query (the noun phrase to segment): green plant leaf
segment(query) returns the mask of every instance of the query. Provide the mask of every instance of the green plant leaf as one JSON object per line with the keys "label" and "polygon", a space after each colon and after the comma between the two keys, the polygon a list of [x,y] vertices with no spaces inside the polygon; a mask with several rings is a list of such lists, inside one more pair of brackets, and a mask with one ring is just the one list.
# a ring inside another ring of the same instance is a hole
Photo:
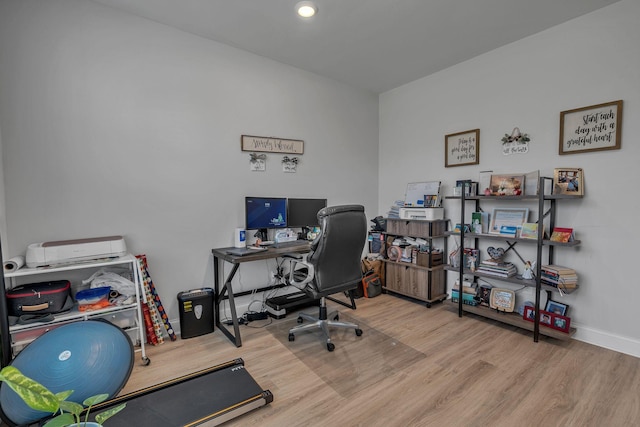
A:
{"label": "green plant leaf", "polygon": [[22,400],[32,409],[51,413],[55,413],[59,407],[59,403],[58,398],[54,394],[41,384],[34,380],[25,376],[16,368],[12,366],[7,366],[0,371],[0,380],[5,382],[11,389],[15,391]]}
{"label": "green plant leaf", "polygon": [[95,418],[96,422],[100,424],[104,424],[105,421],[109,418],[122,410],[126,407],[126,403],[113,408],[107,410],[96,415]]}
{"label": "green plant leaf", "polygon": [[54,418],[46,422],[43,427],[63,427],[67,426],[76,422],[76,421],[73,415],[69,413],[65,413]]}
{"label": "green plant leaf", "polygon": [[55,394],[55,395],[59,402],[64,401],[73,393],[73,390],[66,390],[68,391],[64,391],[56,393]]}
{"label": "green plant leaf", "polygon": [[86,406],[92,406],[96,404],[100,403],[108,399],[109,395],[107,394],[99,394],[97,395],[91,396],[85,399],[83,403]]}
{"label": "green plant leaf", "polygon": [[60,409],[66,412],[72,413],[73,414],[77,416],[78,415],[84,410],[83,406],[75,402],[69,401],[60,401],[59,404]]}

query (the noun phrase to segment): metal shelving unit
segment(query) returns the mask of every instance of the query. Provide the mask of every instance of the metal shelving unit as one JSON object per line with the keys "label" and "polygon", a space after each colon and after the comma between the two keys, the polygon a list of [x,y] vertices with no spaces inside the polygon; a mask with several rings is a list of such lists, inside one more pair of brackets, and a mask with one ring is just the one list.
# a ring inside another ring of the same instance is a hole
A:
{"label": "metal shelving unit", "polygon": [[4,298],[0,319],[0,332],[2,336],[2,366],[6,366],[20,349],[44,333],[64,324],[92,319],[105,319],[113,323],[122,318],[133,317],[133,324],[121,328],[126,332],[134,334],[139,343],[142,360],[144,365],[148,365],[150,361],[146,356],[145,347],[145,333],[144,324],[140,302],[141,295],[140,287],[141,279],[137,261],[133,255],[129,254],[121,257],[95,261],[61,265],[52,267],[24,268],[4,274],[4,279],[0,285],[0,291],[5,295],[6,288],[10,289],[27,280],[45,281],[45,277],[65,275],[71,272],[85,270],[96,270],[106,267],[120,267],[129,269],[135,285],[135,302],[118,306],[113,306],[91,311],[80,311],[76,303],[70,311],[54,315],[54,319],[50,322],[42,323],[19,324],[10,326],[7,313],[6,300]]}
{"label": "metal shelving unit", "polygon": [[555,254],[555,249],[565,247],[569,248],[579,246],[582,241],[576,240],[565,243],[552,241],[544,238],[544,227],[539,226],[546,223],[546,230],[552,231],[556,222],[556,202],[560,200],[579,199],[583,196],[556,195],[544,194],[545,183],[553,179],[548,177],[539,177],[539,195],[505,196],[471,196],[465,195],[463,190],[461,197],[451,196],[445,198],[460,200],[460,224],[465,224],[467,202],[473,202],[476,213],[481,210],[482,202],[517,203],[532,203],[537,202],[538,224],[538,235],[536,240],[508,237],[492,234],[484,234],[465,232],[465,226],[460,226],[460,232],[446,232],[448,236],[459,236],[463,249],[465,239],[474,239],[474,248],[478,249],[478,241],[486,239],[502,241],[508,244],[508,251],[512,250],[524,261],[516,249],[516,244],[536,245],[536,270],[534,279],[524,279],[518,276],[502,277],[471,270],[464,265],[464,250],[460,251],[459,265],[455,267],[446,264],[445,270],[458,272],[460,284],[464,284],[464,276],[482,277],[523,286],[535,289],[535,318],[532,323],[515,314],[500,312],[486,307],[463,304],[462,291],[462,285],[458,302],[458,314],[461,318],[464,312],[468,312],[525,329],[533,332],[534,342],[538,341],[540,335],[550,336],[559,339],[568,339],[577,332],[575,328],[571,328],[568,333],[546,327],[540,328],[539,316],[541,291],[547,292],[549,297],[559,289],[541,283],[541,268],[543,263],[554,264]]}

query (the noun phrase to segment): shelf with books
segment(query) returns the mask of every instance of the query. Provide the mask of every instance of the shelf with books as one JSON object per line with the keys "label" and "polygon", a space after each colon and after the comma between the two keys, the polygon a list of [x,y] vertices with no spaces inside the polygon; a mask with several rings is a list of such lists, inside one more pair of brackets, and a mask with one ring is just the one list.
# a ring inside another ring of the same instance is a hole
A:
{"label": "shelf with books", "polygon": [[[496,234],[480,233],[476,233],[464,232],[465,237],[470,239],[475,238],[489,239],[496,240],[514,242],[522,242],[535,245],[537,244],[537,239],[517,237],[510,237]],[[581,245],[581,241],[576,239],[572,241],[566,242],[553,241],[548,239],[543,239],[541,244],[551,246],[564,246],[569,247]],[[461,233],[454,231],[449,231],[444,234],[447,236],[454,236],[459,237]]]}
{"label": "shelf with books", "polygon": [[[462,258],[457,262],[445,266],[445,270],[458,273],[458,281],[462,282],[479,278],[518,285],[534,293],[536,310],[541,310],[541,294],[546,293],[549,300],[554,292],[562,295],[572,292],[578,288],[577,277],[566,276],[563,283],[554,283],[553,278],[547,273],[546,280],[542,279],[542,265],[553,266],[556,249],[579,246],[582,242],[574,238],[566,242],[552,241],[547,234],[556,227],[556,202],[569,198],[556,195],[544,194],[543,190],[552,178],[540,177],[538,187],[541,191],[536,195],[498,196],[463,195],[445,198],[460,200],[460,224],[466,224],[471,217],[472,222],[478,218],[482,203],[491,202],[490,207],[500,206],[503,201],[509,204],[521,203],[517,210],[529,212],[532,204],[537,205],[530,211],[535,218],[529,219],[527,214],[522,216],[527,227],[527,237],[514,237],[497,234],[471,232],[467,229],[460,228],[456,231],[447,232],[446,235],[458,239],[461,247],[472,246],[476,251],[480,249],[479,241],[505,241],[509,247],[502,252],[514,252],[523,264],[528,265],[526,279],[513,270],[513,266],[506,265],[496,268],[481,261],[478,267],[472,271]],[[533,338],[536,343],[540,334],[565,339],[571,336],[575,330],[569,333],[549,328],[541,324],[539,319],[528,321],[506,313],[499,313],[484,307],[475,307],[463,304],[460,299],[457,304],[459,317],[465,312],[471,312],[533,331]],[[535,250],[535,258],[523,257],[515,247],[522,243],[523,253]],[[473,203],[472,214],[465,213],[467,202]],[[505,220],[512,220],[512,216],[505,216]],[[496,249],[488,246],[487,251]],[[502,257],[490,256],[502,260]]]}

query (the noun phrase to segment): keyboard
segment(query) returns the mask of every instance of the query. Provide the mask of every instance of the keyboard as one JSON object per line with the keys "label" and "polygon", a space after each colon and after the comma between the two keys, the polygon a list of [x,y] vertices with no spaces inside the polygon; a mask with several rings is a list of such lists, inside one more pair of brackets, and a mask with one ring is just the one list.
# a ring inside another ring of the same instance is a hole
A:
{"label": "keyboard", "polygon": [[301,247],[307,246],[311,243],[310,242],[306,240],[295,240],[297,241],[279,242],[275,243],[270,247],[277,248]]}

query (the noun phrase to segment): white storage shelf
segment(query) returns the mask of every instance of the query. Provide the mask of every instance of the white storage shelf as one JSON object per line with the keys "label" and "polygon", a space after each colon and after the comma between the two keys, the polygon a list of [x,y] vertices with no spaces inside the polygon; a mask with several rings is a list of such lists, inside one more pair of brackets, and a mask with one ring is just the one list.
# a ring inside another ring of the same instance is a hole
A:
{"label": "white storage shelf", "polygon": [[[108,320],[120,327],[126,332],[135,336],[135,340],[139,343],[142,360],[144,365],[148,365],[150,361],[146,356],[145,347],[144,326],[142,312],[139,302],[141,297],[140,278],[137,261],[133,255],[129,254],[118,258],[110,258],[102,260],[60,265],[51,267],[24,268],[4,274],[9,289],[16,287],[18,281],[23,282],[25,278],[34,278],[34,276],[45,276],[81,270],[91,270],[96,271],[101,268],[110,267],[122,267],[130,269],[136,292],[135,303],[111,306],[100,309],[87,311],[80,311],[76,303],[71,310],[67,312],[54,315],[53,320],[48,322],[38,322],[27,324],[20,324],[9,326],[9,331],[11,335],[11,353],[15,355],[19,351],[40,335],[65,324],[92,319],[103,319]],[[124,324],[113,320],[124,317]],[[127,314],[133,317],[132,322],[128,321]]]}

